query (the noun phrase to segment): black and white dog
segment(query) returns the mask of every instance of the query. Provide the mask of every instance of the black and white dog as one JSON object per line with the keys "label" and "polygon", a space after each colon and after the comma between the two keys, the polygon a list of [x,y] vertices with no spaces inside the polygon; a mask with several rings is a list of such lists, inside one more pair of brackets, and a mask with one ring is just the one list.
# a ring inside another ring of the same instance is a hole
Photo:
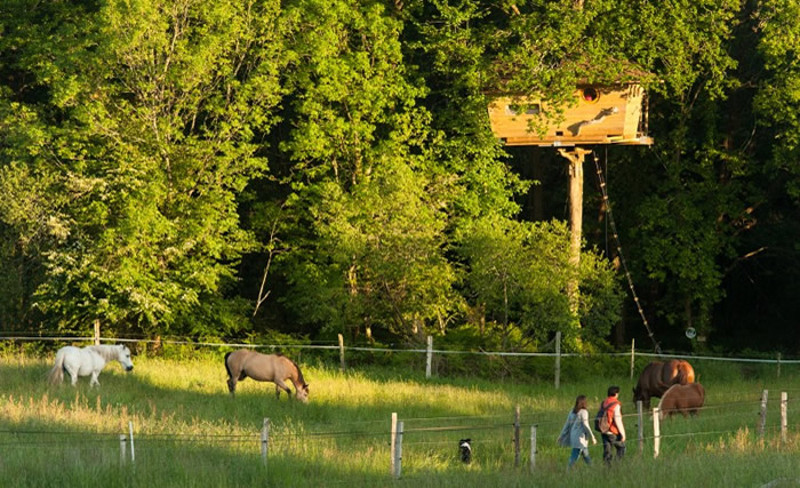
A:
{"label": "black and white dog", "polygon": [[461,439],[459,442],[459,450],[461,459],[463,463],[468,464],[471,462],[472,454],[471,444],[471,439]]}

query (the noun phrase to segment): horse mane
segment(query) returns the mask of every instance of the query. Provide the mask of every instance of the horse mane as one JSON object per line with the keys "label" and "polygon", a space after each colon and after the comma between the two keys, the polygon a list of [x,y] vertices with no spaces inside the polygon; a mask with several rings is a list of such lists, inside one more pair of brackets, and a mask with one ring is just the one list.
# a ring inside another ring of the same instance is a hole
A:
{"label": "horse mane", "polygon": [[119,350],[117,346],[111,345],[92,345],[85,348],[92,351],[99,355],[108,362],[114,360],[118,359],[119,355]]}
{"label": "horse mane", "polygon": [[276,356],[283,357],[291,363],[295,368],[297,372],[298,378],[298,380],[302,386],[306,384],[302,372],[297,364],[291,359],[287,357],[280,353],[276,353]]}

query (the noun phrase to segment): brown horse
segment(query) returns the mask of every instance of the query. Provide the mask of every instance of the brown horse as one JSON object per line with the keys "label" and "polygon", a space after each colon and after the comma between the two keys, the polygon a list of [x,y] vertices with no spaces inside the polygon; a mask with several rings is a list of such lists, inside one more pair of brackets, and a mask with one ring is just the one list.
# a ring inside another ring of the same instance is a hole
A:
{"label": "brown horse", "polygon": [[268,381],[276,384],[276,395],[279,399],[281,390],[285,391],[291,397],[291,389],[285,384],[285,380],[291,380],[295,387],[295,397],[304,403],[308,401],[309,386],[305,381],[299,367],[291,360],[280,354],[265,355],[248,349],[241,349],[225,354],[225,365],[228,376],[227,384],[231,395],[235,393],[237,382],[249,377],[257,381]]}
{"label": "brown horse", "polygon": [[687,361],[681,360],[670,360],[665,362],[655,361],[648,364],[642,372],[639,378],[637,385],[633,390],[633,402],[642,401],[645,408],[650,408],[650,397],[661,397],[673,384],[686,384],[695,382],[695,374],[693,368]]}
{"label": "brown horse", "polygon": [[696,415],[704,404],[705,394],[703,386],[698,383],[683,384],[672,385],[663,395],[658,405],[660,418],[673,415],[675,413],[680,413],[685,417],[689,414]]}

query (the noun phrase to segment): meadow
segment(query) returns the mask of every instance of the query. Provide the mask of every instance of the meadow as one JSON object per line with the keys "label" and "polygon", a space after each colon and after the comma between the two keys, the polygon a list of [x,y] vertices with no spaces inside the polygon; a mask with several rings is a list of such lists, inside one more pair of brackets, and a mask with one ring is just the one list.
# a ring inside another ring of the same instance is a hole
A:
{"label": "meadow", "polygon": [[[698,417],[666,419],[661,425],[661,454],[654,460],[651,416],[644,416],[641,452],[636,436],[638,419],[630,398],[631,380],[624,360],[599,362],[575,357],[565,364],[559,390],[546,374],[494,379],[475,374],[425,379],[424,368],[377,365],[367,361],[341,372],[335,359],[305,355],[300,363],[311,391],[309,404],[276,397],[272,383],[240,382],[235,398],[228,393],[221,351],[203,351],[190,360],[185,352],[175,357],[136,355],[134,372],[127,375],[117,363],[110,363],[99,377],[101,386],[89,389],[86,377],[77,385],[49,386],[45,380],[53,353],[36,354],[5,351],[0,358],[0,466],[5,486],[36,487],[95,486],[121,487],[366,486],[460,487],[465,486],[592,486],[611,481],[618,486],[707,486],[768,487],[800,486],[800,439],[795,399],[800,393],[800,368],[784,366],[779,376],[773,367],[692,361],[707,393],[706,406]],[[565,470],[569,451],[554,442],[576,395],[587,394],[594,411],[609,384],[620,384],[629,439],[627,458],[609,468],[602,464],[602,443],[590,447],[594,465]],[[402,476],[396,480],[391,475],[390,430],[392,412],[404,423]],[[789,393],[789,422],[787,438],[781,439],[778,399],[782,390]],[[763,437],[758,433],[760,400],[763,389],[770,390],[767,423]],[[520,412],[521,434],[520,464],[515,466],[513,426],[517,406]],[[458,440],[472,438],[473,462],[466,466],[458,458]],[[120,435],[126,435],[133,425],[135,461],[121,454]],[[260,432],[265,418],[270,419],[269,454],[266,465],[261,455]],[[534,467],[529,466],[531,425],[536,425],[537,447]]]}

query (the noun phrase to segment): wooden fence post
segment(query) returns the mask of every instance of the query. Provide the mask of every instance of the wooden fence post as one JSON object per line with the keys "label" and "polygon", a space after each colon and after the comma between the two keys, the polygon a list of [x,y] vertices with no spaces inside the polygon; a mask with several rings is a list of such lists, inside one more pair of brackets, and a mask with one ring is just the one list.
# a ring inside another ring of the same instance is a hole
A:
{"label": "wooden fence post", "polygon": [[100,323],[99,319],[95,319],[94,322],[94,345],[100,345]]}
{"label": "wooden fence post", "polygon": [[787,409],[788,399],[788,395],[785,391],[781,393],[781,403],[780,407],[781,415],[781,440],[782,444],[786,444],[787,437],[788,417]]}
{"label": "wooden fence post", "polygon": [[119,438],[120,442],[120,464],[122,465],[126,464],[126,443],[127,439],[125,435],[124,434],[120,434]]}
{"label": "wooden fence post", "polygon": [[632,381],[634,377],[635,355],[635,339],[632,339],[631,351],[630,368],[630,378]]}
{"label": "wooden fence post", "polygon": [[660,412],[658,407],[653,407],[653,416],[654,438],[654,459],[658,457],[660,453]]}
{"label": "wooden fence post", "polygon": [[270,422],[269,418],[264,418],[261,433],[261,453],[264,467],[267,468],[268,462],[269,440]]}
{"label": "wooden fence post", "polygon": [[426,370],[426,378],[430,380],[431,374],[432,364],[433,342],[433,338],[429,335],[427,338],[427,347]]}
{"label": "wooden fence post", "polygon": [[345,361],[345,352],[343,336],[342,334],[338,334],[338,339],[340,355],[340,371],[344,372],[346,368]]}
{"label": "wooden fence post", "polygon": [[390,466],[391,470],[392,476],[395,476],[396,472],[396,454],[397,432],[397,413],[393,411],[391,418],[391,438],[390,442],[391,460]]}
{"label": "wooden fence post", "polygon": [[765,433],[766,423],[767,404],[768,394],[768,390],[763,390],[762,394],[760,412],[759,434],[759,438],[763,441]]}
{"label": "wooden fence post", "polygon": [[395,472],[394,475],[395,479],[400,479],[402,471],[402,442],[404,427],[404,422],[400,421],[397,425],[397,436],[396,449],[394,457]]}
{"label": "wooden fence post", "polygon": [[514,433],[514,465],[516,469],[520,464],[520,450],[521,452],[520,444],[520,408],[518,404],[515,408]]}
{"label": "wooden fence post", "polygon": [[129,438],[130,442],[131,460],[132,463],[135,463],[134,436],[133,433],[133,425],[132,421],[129,421]]}
{"label": "wooden fence post", "polygon": [[531,426],[530,449],[530,467],[531,471],[534,471],[536,462],[537,444],[537,425],[535,424]]}
{"label": "wooden fence post", "polygon": [[557,330],[555,341],[556,354],[555,365],[555,389],[559,389],[560,383],[561,359],[561,332]]}
{"label": "wooden fence post", "polygon": [[639,455],[643,454],[644,442],[644,432],[643,425],[644,421],[643,414],[643,403],[640,399],[636,403],[637,408],[638,430],[638,437]]}

